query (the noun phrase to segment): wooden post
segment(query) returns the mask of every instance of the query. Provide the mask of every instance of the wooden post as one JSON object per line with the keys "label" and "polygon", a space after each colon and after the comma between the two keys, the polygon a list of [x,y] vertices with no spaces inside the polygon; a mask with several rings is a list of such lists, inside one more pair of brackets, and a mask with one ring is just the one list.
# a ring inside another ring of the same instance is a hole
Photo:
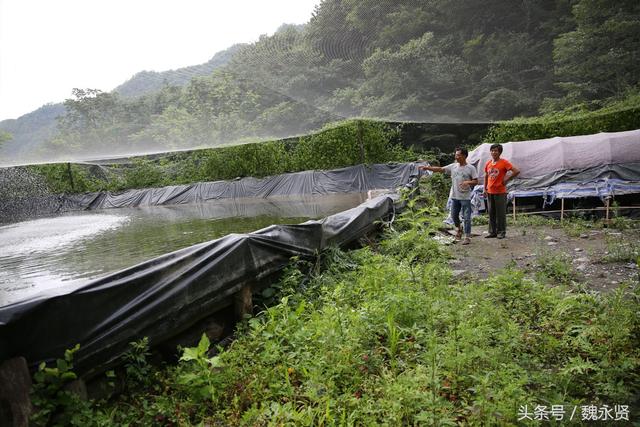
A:
{"label": "wooden post", "polygon": [[[606,211],[606,207],[598,207],[594,208],[570,209],[563,210],[566,212],[581,212],[602,211]],[[560,213],[560,210],[546,210],[542,211],[525,211],[521,212],[521,215],[550,214],[551,213]],[[640,209],[640,206],[621,206],[616,209]]]}
{"label": "wooden post", "polygon": [[11,359],[0,362],[0,425],[15,426],[26,427],[31,424],[29,421],[33,408],[30,397],[30,392],[32,388],[32,382],[26,359],[21,357]]}
{"label": "wooden post", "polygon": [[564,212],[564,198],[561,198],[561,223],[563,222]]}

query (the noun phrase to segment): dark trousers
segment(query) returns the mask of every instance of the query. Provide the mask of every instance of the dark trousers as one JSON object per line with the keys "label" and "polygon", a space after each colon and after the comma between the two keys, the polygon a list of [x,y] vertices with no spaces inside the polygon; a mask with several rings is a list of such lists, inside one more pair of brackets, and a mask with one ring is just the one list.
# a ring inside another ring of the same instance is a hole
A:
{"label": "dark trousers", "polygon": [[506,215],[507,194],[487,194],[487,206],[489,217],[489,234],[500,235],[500,234],[504,235],[506,232]]}

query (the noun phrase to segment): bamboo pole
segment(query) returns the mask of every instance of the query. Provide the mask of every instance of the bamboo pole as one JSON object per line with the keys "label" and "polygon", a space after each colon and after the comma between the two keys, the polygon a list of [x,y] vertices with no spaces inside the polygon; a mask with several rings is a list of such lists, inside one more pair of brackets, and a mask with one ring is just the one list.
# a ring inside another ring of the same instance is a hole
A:
{"label": "bamboo pole", "polygon": [[[595,208],[589,208],[569,209],[565,209],[564,213],[565,212],[570,212],[593,211],[605,211],[607,207],[597,207]],[[520,212],[520,215],[545,214],[554,213],[560,213],[560,210],[549,210],[547,211],[522,212]],[[640,209],[640,206],[621,206],[616,209]]]}

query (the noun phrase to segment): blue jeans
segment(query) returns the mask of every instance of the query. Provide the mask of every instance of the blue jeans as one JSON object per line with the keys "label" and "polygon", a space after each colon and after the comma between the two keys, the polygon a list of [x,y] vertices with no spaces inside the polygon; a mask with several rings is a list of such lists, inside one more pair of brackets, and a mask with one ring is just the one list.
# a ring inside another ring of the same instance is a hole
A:
{"label": "blue jeans", "polygon": [[464,232],[467,237],[471,235],[471,200],[463,200],[451,199],[451,213],[454,224],[459,230],[460,226],[460,212],[462,211],[463,220],[464,226]]}

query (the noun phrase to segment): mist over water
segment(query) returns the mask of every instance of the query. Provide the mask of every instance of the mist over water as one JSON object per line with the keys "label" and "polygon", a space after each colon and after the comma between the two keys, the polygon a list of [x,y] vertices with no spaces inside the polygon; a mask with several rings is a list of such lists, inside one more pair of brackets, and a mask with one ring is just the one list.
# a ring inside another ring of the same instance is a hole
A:
{"label": "mist over water", "polygon": [[36,294],[64,292],[102,275],[126,268],[172,251],[221,237],[230,233],[242,233],[255,231],[273,224],[289,223],[297,224],[313,218],[320,218],[354,207],[367,198],[362,194],[341,195],[275,200],[227,200],[199,204],[116,209],[68,213],[61,216],[43,218],[0,226],[0,307]]}

